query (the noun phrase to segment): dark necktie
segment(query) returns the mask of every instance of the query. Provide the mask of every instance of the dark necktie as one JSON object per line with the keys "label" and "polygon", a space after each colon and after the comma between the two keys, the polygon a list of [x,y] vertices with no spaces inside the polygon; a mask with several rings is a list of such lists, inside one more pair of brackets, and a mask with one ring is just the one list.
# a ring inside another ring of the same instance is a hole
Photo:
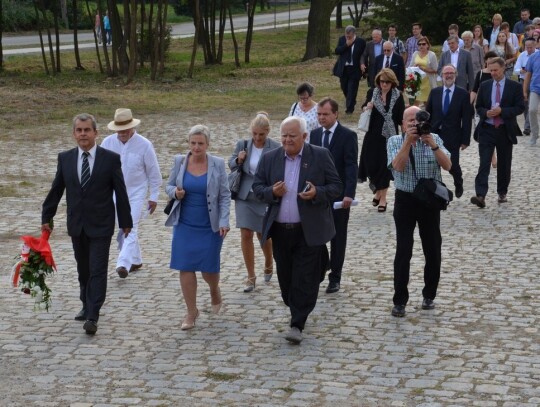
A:
{"label": "dark necktie", "polygon": [[385,68],[389,68],[390,62],[390,57],[386,57],[386,59]]}
{"label": "dark necktie", "polygon": [[83,158],[81,172],[81,188],[84,190],[90,178],[90,168],[88,159],[89,153],[87,152],[83,152]]}
{"label": "dark necktie", "polygon": [[448,111],[450,102],[450,89],[447,88],[445,91],[445,95],[443,103],[443,114],[446,115]]}
{"label": "dark necktie", "polygon": [[[500,104],[501,99],[500,82],[496,82],[496,93],[495,98],[496,106],[498,107]],[[500,126],[503,122],[500,116],[500,115],[493,118],[494,125],[496,128]]]}
{"label": "dark necktie", "polygon": [[329,148],[330,140],[329,140],[331,132],[330,130],[325,130],[324,135],[323,143],[323,147],[327,148],[327,149]]}

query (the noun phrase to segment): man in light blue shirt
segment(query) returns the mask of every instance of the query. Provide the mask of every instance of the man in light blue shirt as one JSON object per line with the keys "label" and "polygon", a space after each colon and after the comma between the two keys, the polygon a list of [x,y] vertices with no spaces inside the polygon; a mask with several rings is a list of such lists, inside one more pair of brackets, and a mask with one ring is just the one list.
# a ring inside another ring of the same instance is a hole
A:
{"label": "man in light blue shirt", "polygon": [[536,52],[531,56],[530,56],[525,67],[525,71],[526,71],[523,83],[523,96],[526,103],[528,100],[529,108],[529,118],[531,133],[530,145],[532,146],[536,145],[539,134],[538,111],[540,100],[540,52]]}

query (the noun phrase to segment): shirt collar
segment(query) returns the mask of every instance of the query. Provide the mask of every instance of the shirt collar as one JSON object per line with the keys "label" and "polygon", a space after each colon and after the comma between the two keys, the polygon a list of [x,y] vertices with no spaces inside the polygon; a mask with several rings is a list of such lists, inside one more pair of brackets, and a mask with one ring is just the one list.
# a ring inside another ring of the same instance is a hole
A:
{"label": "shirt collar", "polygon": [[328,130],[332,133],[330,134],[334,134],[335,130],[337,127],[339,123],[337,122],[339,121],[336,121],[333,126],[328,129],[324,128],[323,132],[327,130]]}
{"label": "shirt collar", "polygon": [[450,93],[454,93],[455,87],[455,83],[449,88],[447,88],[445,85],[444,87],[445,92],[446,90],[446,89],[450,89]]}
{"label": "shirt collar", "polygon": [[[96,143],[88,152],[90,157],[91,157],[95,158],[96,154],[97,146]],[[84,151],[79,147],[78,146],[78,151],[79,157],[81,157]]]}
{"label": "shirt collar", "polygon": [[305,143],[302,147],[302,148],[298,154],[293,158],[288,155],[284,149],[284,157],[287,159],[293,160],[297,158],[295,157],[299,157],[301,158],[302,156],[303,150]]}

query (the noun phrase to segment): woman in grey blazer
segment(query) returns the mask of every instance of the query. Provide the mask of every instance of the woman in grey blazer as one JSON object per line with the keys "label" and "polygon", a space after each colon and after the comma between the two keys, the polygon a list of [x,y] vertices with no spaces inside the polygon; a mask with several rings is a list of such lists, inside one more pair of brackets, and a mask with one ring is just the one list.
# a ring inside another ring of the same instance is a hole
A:
{"label": "woman in grey blazer", "polygon": [[229,230],[230,194],[224,160],[206,153],[210,139],[209,129],[202,125],[196,125],[190,130],[188,139],[190,151],[187,155],[179,155],[175,157],[175,162],[166,186],[166,193],[170,199],[176,199],[165,223],[166,226],[173,226],[173,234],[170,267],[180,271],[180,283],[187,309],[187,314],[181,326],[182,331],[195,327],[195,321],[199,314],[196,304],[197,278],[194,271],[201,271],[203,279],[208,283],[210,290],[212,312],[218,314],[223,304],[219,287],[220,253],[223,241]]}
{"label": "woman in grey blazer", "polygon": [[[262,223],[267,205],[256,198],[252,190],[252,186],[257,166],[262,154],[272,149],[279,147],[279,143],[269,138],[270,126],[268,115],[264,112],[259,112],[249,125],[253,137],[249,140],[239,140],[229,162],[230,169],[234,170],[241,164],[243,173],[239,192],[235,202],[236,225],[241,231],[241,246],[248,276],[245,282],[244,292],[250,292],[254,290],[256,281],[253,236],[255,231],[259,240],[261,239]],[[271,240],[267,240],[262,248],[265,259],[264,277],[265,281],[269,282],[273,273],[272,245]]]}

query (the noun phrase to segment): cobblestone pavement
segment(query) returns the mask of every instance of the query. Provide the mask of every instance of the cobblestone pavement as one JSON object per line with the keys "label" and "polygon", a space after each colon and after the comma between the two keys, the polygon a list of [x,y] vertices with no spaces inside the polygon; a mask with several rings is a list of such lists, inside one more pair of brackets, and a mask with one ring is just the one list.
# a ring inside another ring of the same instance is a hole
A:
{"label": "cobblestone pavement", "polygon": [[[342,291],[327,296],[322,285],[317,307],[307,322],[304,342],[297,347],[283,340],[290,316],[281,300],[275,276],[270,284],[260,283],[251,295],[241,292],[245,274],[239,241],[239,231],[233,228],[225,241],[222,253],[222,290],[227,309],[222,316],[211,316],[208,287],[201,282],[197,298],[201,314],[194,331],[179,330],[185,311],[176,273],[168,269],[171,230],[163,226],[165,197],[162,193],[159,210],[140,226],[145,267],[121,281],[114,271],[115,247],[111,252],[108,294],[96,336],[87,336],[73,316],[80,309],[75,264],[65,225],[65,207],[60,208],[51,241],[59,273],[48,282],[54,292],[51,312],[33,312],[31,298],[8,286],[8,277],[20,244],[17,236],[38,233],[41,204],[53,178],[56,153],[73,145],[68,124],[48,130],[50,138],[24,132],[2,136],[0,183],[4,192],[13,187],[17,192],[0,197],[0,265],[0,389],[2,406],[174,406],[178,405],[287,406],[540,406],[539,261],[539,233],[540,147],[529,148],[526,136],[514,150],[513,178],[506,205],[496,204],[496,177],[492,173],[486,209],[480,210],[469,203],[478,162],[476,142],[462,154],[466,193],[442,214],[443,270],[435,311],[421,311],[423,257],[417,236],[411,270],[411,298],[405,319],[391,317],[392,265],[395,248],[392,192],[387,213],[380,214],[370,205],[371,197],[366,183],[358,186],[360,205],[352,210]],[[229,156],[238,137],[245,136],[250,117],[241,116],[232,124],[223,124],[220,114],[201,117],[144,116],[140,131],[154,141],[164,176],[168,175],[174,154],[184,150],[188,127],[198,122],[208,123],[215,134],[210,150],[222,156]],[[263,267],[259,251],[257,265],[261,282]],[[278,124],[275,120],[272,136],[278,137]],[[343,123],[353,127],[352,117]]]}

